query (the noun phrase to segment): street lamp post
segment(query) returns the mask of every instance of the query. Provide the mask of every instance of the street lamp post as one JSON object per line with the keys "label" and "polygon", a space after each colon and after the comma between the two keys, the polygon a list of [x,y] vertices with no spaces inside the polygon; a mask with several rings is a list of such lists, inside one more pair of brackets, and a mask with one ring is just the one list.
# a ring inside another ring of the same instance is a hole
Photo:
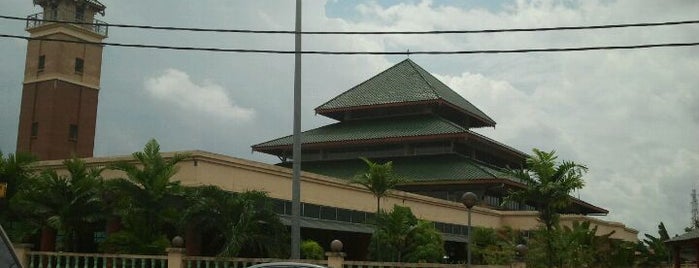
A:
{"label": "street lamp post", "polygon": [[472,192],[467,192],[462,195],[461,202],[467,207],[468,211],[468,223],[467,244],[468,248],[467,249],[467,263],[469,268],[471,267],[471,213],[472,207],[478,203],[478,199],[477,195]]}

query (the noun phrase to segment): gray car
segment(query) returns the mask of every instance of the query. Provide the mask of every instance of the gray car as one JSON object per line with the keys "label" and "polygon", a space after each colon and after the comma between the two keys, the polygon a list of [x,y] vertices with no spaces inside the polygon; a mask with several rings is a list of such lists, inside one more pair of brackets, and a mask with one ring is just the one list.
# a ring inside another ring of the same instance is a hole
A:
{"label": "gray car", "polygon": [[17,268],[21,268],[18,260],[11,243],[7,237],[5,231],[0,224],[0,267]]}

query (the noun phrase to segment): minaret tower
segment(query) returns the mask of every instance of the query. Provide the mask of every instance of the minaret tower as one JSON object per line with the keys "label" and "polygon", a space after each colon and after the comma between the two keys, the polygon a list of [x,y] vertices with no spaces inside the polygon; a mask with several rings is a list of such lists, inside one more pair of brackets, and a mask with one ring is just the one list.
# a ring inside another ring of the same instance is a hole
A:
{"label": "minaret tower", "polygon": [[[63,159],[73,157],[91,157],[93,154],[98,96],[100,85],[102,46],[79,42],[100,42],[107,37],[107,24],[94,19],[96,14],[104,15],[105,6],[96,0],[33,0],[33,4],[42,6],[44,12],[28,16],[26,28],[32,38],[69,40],[77,43],[42,40],[28,40],[17,143],[17,152],[30,152],[42,160]],[[97,23],[93,25],[70,23],[70,22]],[[67,21],[68,23],[51,22],[50,20]]]}

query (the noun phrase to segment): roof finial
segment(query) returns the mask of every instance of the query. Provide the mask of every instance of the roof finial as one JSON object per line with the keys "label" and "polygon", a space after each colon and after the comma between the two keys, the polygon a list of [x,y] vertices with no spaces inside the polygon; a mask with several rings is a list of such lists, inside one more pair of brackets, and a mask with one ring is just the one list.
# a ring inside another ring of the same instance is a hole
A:
{"label": "roof finial", "polygon": [[408,48],[406,54],[406,55],[409,60],[410,54],[410,52]]}

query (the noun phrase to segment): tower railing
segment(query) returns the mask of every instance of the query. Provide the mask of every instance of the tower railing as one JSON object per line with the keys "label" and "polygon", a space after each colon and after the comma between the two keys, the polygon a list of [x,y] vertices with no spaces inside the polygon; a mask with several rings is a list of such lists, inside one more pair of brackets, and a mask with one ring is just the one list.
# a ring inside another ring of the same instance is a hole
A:
{"label": "tower railing", "polygon": [[77,22],[76,26],[93,32],[104,36],[108,36],[108,25],[106,22],[96,19],[91,22],[86,20],[80,20],[76,19],[70,20],[62,20],[55,16],[45,16],[44,13],[35,13],[37,14],[28,15],[26,21],[26,29],[30,29],[42,26],[47,24],[54,23],[66,23]]}

